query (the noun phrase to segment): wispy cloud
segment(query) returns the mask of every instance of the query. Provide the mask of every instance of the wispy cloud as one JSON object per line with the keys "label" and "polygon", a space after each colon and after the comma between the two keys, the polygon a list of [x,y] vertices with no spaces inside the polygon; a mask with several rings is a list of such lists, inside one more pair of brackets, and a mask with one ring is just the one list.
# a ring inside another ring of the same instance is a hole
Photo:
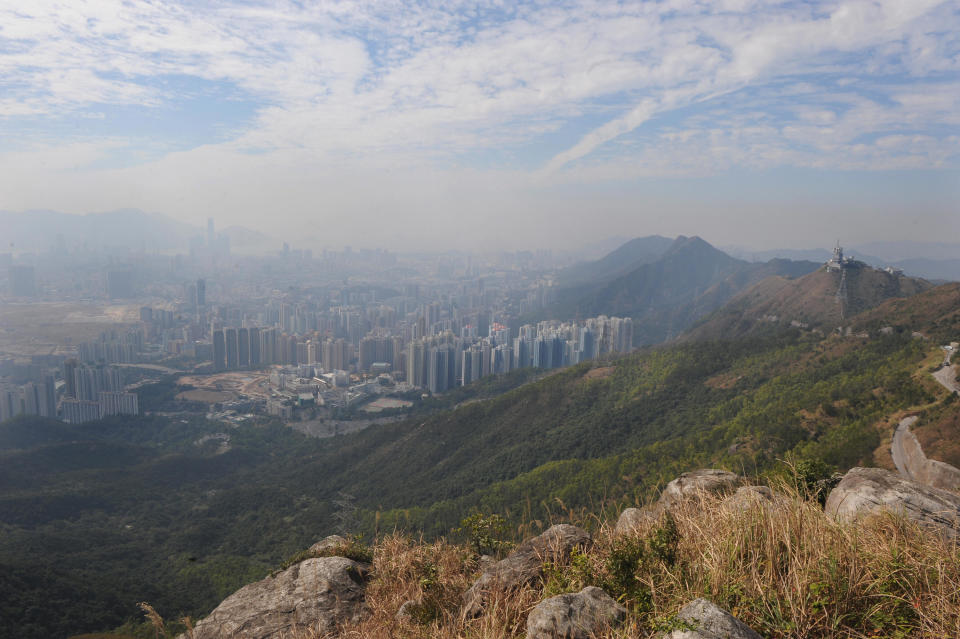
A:
{"label": "wispy cloud", "polygon": [[[0,0],[0,163],[41,184],[89,164],[87,182],[104,187],[137,174],[183,182],[217,179],[211,161],[245,176],[274,175],[274,196],[286,186],[285,171],[352,177],[330,184],[377,179],[389,170],[445,171],[470,171],[467,182],[511,183],[512,193],[560,184],[629,180],[649,176],[708,175],[732,169],[783,167],[876,170],[956,168],[960,154],[960,6],[948,0],[826,0],[819,2],[740,0],[671,0],[631,3],[597,0],[558,2],[396,2],[349,0],[326,3],[271,1],[150,2],[145,0]],[[195,130],[170,154],[168,143],[194,109],[204,111],[208,130]],[[0,206],[14,206],[45,190],[8,190]],[[84,180],[75,176],[61,187],[79,189]],[[60,148],[71,161],[48,163]],[[228,106],[238,101],[247,106],[238,116]],[[165,126],[140,126],[161,117]]]}

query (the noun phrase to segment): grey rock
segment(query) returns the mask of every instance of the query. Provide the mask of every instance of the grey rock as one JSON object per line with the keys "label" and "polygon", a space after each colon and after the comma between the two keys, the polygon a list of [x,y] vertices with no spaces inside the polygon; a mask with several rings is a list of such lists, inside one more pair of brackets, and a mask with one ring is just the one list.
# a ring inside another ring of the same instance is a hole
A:
{"label": "grey rock", "polygon": [[534,583],[542,577],[544,562],[560,563],[567,560],[574,547],[586,547],[591,541],[590,535],[585,531],[573,525],[559,524],[553,526],[540,535],[522,543],[504,559],[485,568],[480,577],[464,595],[464,613],[473,618],[481,613],[490,595],[496,592],[508,592]]}
{"label": "grey rock", "polygon": [[339,535],[330,535],[311,546],[308,550],[309,553],[318,554],[331,550],[330,549],[345,545],[348,543],[346,539]]}
{"label": "grey rock", "polygon": [[905,479],[893,472],[877,468],[856,468],[850,469],[826,500],[825,511],[839,521],[848,522],[869,514],[885,511],[896,513],[940,531],[947,537],[956,537],[960,528],[960,495]]}
{"label": "grey rock", "polygon": [[705,494],[722,494],[732,492],[743,480],[737,475],[727,471],[712,469],[702,469],[682,474],[667,485],[662,492],[658,504],[663,507],[671,507],[682,500],[699,497]]}
{"label": "grey rock", "polygon": [[194,639],[266,639],[308,630],[329,632],[342,622],[359,622],[367,614],[364,599],[369,566],[341,557],[325,557],[305,560],[276,575],[248,585],[229,596],[207,617],[198,623],[194,630]]}
{"label": "grey rock", "polygon": [[781,500],[777,499],[771,489],[766,486],[742,486],[736,490],[733,494],[725,498],[721,504],[722,508],[728,511],[742,511],[757,507],[764,508],[776,506],[780,505]]}
{"label": "grey rock", "polygon": [[618,519],[614,529],[614,534],[618,535],[622,535],[630,533],[645,525],[655,521],[657,516],[654,512],[648,509],[628,508],[623,511]]}
{"label": "grey rock", "polygon": [[692,629],[679,629],[660,635],[663,639],[763,639],[758,633],[726,611],[706,599],[698,598],[684,606],[677,615],[678,619],[689,625]]}
{"label": "grey rock", "polygon": [[591,639],[601,629],[621,623],[626,617],[627,610],[601,589],[596,587],[588,587],[577,593],[570,593],[552,597],[541,602],[529,614],[527,624],[527,639]]}

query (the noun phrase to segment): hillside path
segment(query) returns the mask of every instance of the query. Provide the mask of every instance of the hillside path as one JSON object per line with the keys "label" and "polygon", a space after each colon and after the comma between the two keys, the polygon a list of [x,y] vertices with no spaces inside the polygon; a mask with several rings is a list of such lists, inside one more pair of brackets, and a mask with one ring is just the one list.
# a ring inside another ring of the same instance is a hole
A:
{"label": "hillside path", "polygon": [[900,421],[894,434],[891,449],[892,458],[898,472],[905,478],[913,480],[913,475],[909,470],[906,464],[906,453],[904,449],[904,439],[911,434],[908,428],[918,420],[918,416],[909,416],[904,418]]}
{"label": "hillside path", "polygon": [[939,370],[933,373],[933,377],[948,390],[952,392],[960,392],[960,383],[958,383],[956,374],[955,367],[951,365],[951,361],[953,350],[947,351],[944,364]]}
{"label": "hillside path", "polygon": [[[919,442],[914,434],[910,431],[910,427],[918,420],[918,416],[907,416],[900,421],[895,431],[891,445],[891,455],[896,468],[901,475],[907,479],[929,483],[931,473],[953,475],[960,472],[959,470],[947,464],[926,459]],[[943,366],[932,374],[935,380],[951,392],[960,392],[960,383],[957,382],[955,369],[950,363],[954,349],[947,350]],[[915,459],[911,459],[907,451],[907,445],[912,450]],[[932,471],[927,467],[931,465],[936,468]],[[910,470],[911,465],[915,468],[916,473]],[[920,472],[924,477],[915,476]]]}

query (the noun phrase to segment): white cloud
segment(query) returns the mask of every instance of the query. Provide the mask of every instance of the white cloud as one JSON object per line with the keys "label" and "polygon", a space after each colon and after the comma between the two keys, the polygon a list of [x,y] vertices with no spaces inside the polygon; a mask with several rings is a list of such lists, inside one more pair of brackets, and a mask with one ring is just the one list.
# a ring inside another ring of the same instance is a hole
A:
{"label": "white cloud", "polygon": [[[594,184],[656,176],[703,176],[737,168],[804,167],[877,170],[956,167],[960,103],[960,11],[947,0],[834,0],[818,3],[747,0],[623,3],[601,0],[557,4],[349,1],[330,3],[212,1],[206,4],[128,0],[0,0],[0,128],[0,165],[18,180],[0,193],[0,208],[50,207],[77,210],[138,206],[190,216],[196,211],[229,210],[249,222],[273,201],[307,216],[314,202],[359,213],[397,204],[408,215],[421,206],[524,211],[555,200],[547,191],[567,183]],[[72,118],[101,117],[110,104],[149,110],[195,97],[181,76],[207,81],[256,104],[255,116],[218,144],[199,139],[194,149],[156,157],[168,140],[124,137],[120,130],[104,141],[63,124]],[[117,156],[149,158],[115,168]],[[18,132],[18,123],[41,121]],[[61,123],[44,131],[43,121]],[[436,190],[429,198],[416,189]]]}

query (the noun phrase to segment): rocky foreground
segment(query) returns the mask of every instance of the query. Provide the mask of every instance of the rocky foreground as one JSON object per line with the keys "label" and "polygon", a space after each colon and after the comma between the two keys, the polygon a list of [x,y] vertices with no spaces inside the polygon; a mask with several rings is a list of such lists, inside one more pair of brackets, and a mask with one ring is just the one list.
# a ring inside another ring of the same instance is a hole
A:
{"label": "rocky foreground", "polygon": [[727,471],[705,470],[686,473],[669,484],[655,505],[625,510],[613,525],[601,525],[593,534],[570,524],[555,524],[497,560],[443,542],[421,543],[396,535],[378,541],[371,557],[358,557],[357,544],[335,536],[321,541],[285,570],[238,590],[187,633],[196,639],[260,639],[342,637],[508,637],[585,639],[609,637],[659,637],[673,639],[756,639],[760,637],[960,637],[960,554],[956,542],[960,524],[960,497],[879,469],[852,468],[832,490],[824,506],[794,491],[753,485]]}

